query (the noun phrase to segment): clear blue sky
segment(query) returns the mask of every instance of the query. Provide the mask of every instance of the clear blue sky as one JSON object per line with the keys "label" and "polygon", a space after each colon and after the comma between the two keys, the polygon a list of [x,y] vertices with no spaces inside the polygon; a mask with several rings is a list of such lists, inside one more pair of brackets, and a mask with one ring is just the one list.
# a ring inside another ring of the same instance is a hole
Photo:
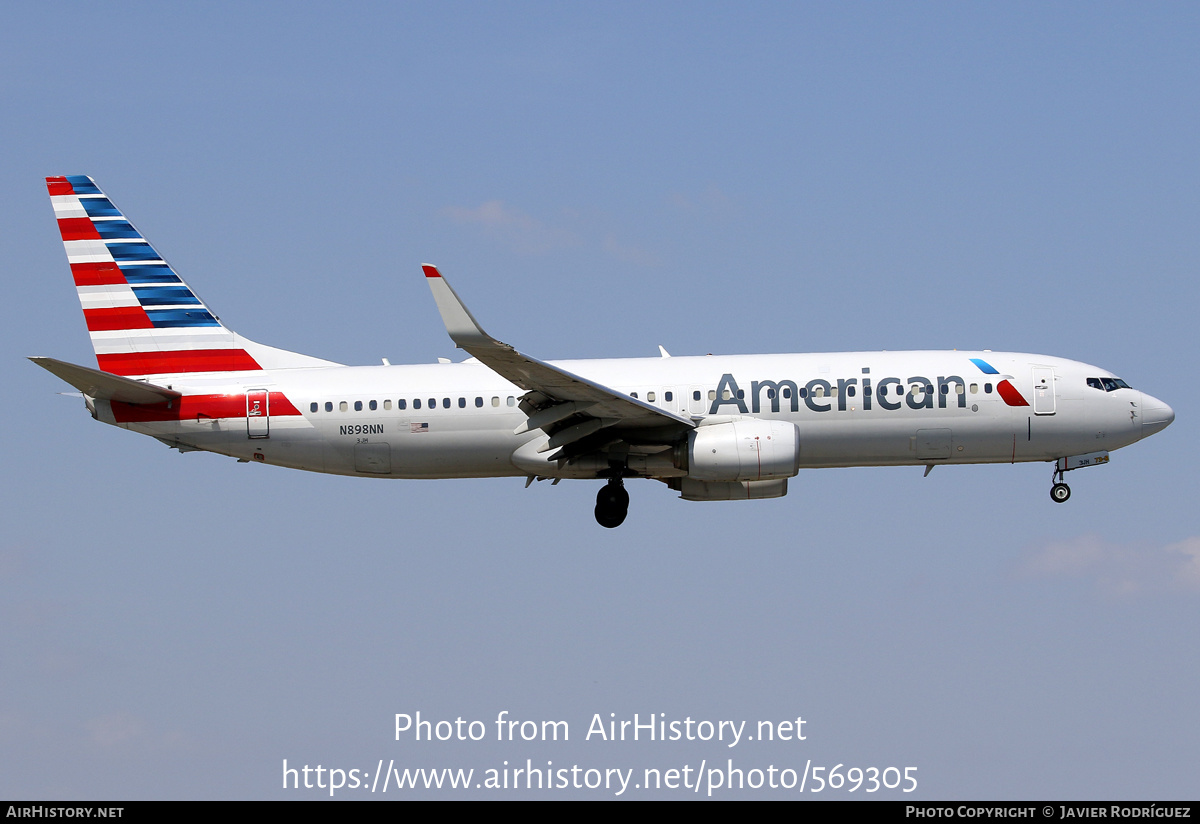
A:
{"label": "clear blue sky", "polygon": [[[536,765],[665,769],[734,758],[736,767],[917,766],[920,798],[1196,798],[1200,577],[1194,363],[1200,258],[1200,11],[1192,4],[593,4],[110,5],[9,4],[0,27],[3,247],[8,268],[0,366],[7,392],[0,561],[0,796],[35,798],[296,798],[321,794],[280,790],[282,765],[373,769],[380,758],[411,767]],[[454,356],[417,264],[437,262],[489,331],[540,358],[794,351],[968,347],[1043,352],[1099,364],[1175,407],[1173,427],[1074,477],[1067,506],[1049,501],[1049,466],[804,471],[781,501],[702,505],[682,502],[658,483],[634,483],[626,526],[602,531],[591,519],[595,484],[494,481],[387,482],[302,474],[201,454],[180,455],[147,438],[97,424],[28,354],[94,362],[42,179],[57,174],[90,174],[228,323],[252,339],[348,363],[423,362]],[[606,744],[582,739],[594,714],[747,721],[805,718],[806,742]],[[570,743],[395,742],[393,715],[491,721],[504,709],[512,718],[569,721]]]}

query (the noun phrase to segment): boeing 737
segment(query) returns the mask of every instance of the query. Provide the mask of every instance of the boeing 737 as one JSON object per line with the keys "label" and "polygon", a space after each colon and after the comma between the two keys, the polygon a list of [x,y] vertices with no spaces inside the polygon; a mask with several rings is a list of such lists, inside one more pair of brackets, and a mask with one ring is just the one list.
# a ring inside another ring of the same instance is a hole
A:
{"label": "boeing 737", "polygon": [[1172,408],[1099,367],[1045,355],[977,351],[903,351],[678,357],[623,359],[541,361],[487,335],[435,266],[422,267],[451,340],[471,357],[459,363],[349,366],[252,342],[228,329],[89,177],[65,176],[46,181],[97,362],[98,369],[41,356],[30,359],[78,389],[94,419],[156,438],[181,452],[204,450],[251,462],[368,478],[463,478],[512,476],[535,480],[589,479],[602,481],[594,513],[602,527],[619,527],[628,512],[627,478],[658,479],[689,502],[781,498],[801,468],[914,465],[930,470],[941,464],[1053,462],[1051,500],[1068,500],[1065,472],[1107,463],[1110,452],[1160,431],[1174,420]]}

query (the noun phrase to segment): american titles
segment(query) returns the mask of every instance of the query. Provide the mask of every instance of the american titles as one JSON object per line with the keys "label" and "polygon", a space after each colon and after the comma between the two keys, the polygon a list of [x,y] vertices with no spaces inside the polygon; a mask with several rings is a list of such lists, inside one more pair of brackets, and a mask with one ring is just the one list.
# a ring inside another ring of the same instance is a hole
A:
{"label": "american titles", "polygon": [[957,407],[966,408],[966,384],[959,375],[939,376],[933,381],[923,376],[912,376],[905,380],[895,377],[885,377],[873,384],[867,368],[863,368],[863,378],[838,378],[834,381],[818,378],[809,381],[802,387],[794,380],[757,380],[750,382],[749,399],[732,374],[727,373],[722,376],[709,409],[709,415],[731,413],[730,405],[740,414],[761,413],[765,404],[774,413],[779,413],[785,401],[793,412],[798,412],[801,401],[812,412],[831,412],[836,402],[837,411],[845,411],[861,393],[861,407],[869,411],[876,405],[883,409],[897,410],[906,405],[911,409],[947,408],[948,397],[954,396]]}

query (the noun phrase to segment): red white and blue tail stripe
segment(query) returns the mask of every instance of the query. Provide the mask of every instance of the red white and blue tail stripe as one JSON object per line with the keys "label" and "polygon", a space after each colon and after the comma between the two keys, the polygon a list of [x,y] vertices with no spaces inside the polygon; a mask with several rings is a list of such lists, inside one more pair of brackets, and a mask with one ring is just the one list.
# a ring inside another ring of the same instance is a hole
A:
{"label": "red white and blue tail stripe", "polygon": [[258,371],[263,369],[328,365],[332,363],[250,342],[225,327],[193,291],[88,176],[76,175],[45,178],[100,370],[119,375],[141,377],[195,373]]}

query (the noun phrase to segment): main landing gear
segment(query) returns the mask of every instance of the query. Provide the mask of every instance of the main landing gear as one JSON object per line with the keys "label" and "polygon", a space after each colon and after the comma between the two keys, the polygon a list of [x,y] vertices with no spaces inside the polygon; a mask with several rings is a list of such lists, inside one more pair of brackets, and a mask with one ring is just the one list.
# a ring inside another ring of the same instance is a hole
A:
{"label": "main landing gear", "polygon": [[1070,498],[1071,492],[1070,488],[1063,480],[1064,472],[1056,462],[1055,470],[1052,476],[1053,484],[1050,491],[1050,496],[1053,501],[1057,503],[1064,503]]}
{"label": "main landing gear", "polygon": [[605,528],[614,528],[620,526],[626,518],[628,511],[629,495],[624,486],[621,478],[612,478],[601,489],[597,495],[595,510],[595,516],[598,523]]}

